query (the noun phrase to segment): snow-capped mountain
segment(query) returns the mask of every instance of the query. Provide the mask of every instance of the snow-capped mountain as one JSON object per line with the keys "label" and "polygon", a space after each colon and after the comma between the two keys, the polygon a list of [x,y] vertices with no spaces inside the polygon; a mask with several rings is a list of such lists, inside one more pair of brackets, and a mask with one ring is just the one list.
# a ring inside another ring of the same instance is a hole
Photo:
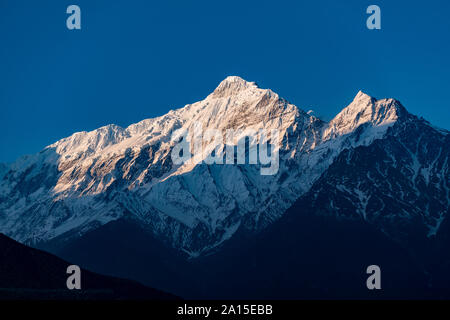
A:
{"label": "snow-capped mountain", "polygon": [[374,141],[368,145],[343,150],[333,163],[306,194],[300,197],[299,201],[304,210],[330,216],[339,216],[345,219],[362,219],[377,227],[385,233],[408,247],[411,243],[436,236],[444,219],[448,218],[450,207],[450,175],[449,168],[450,146],[450,136],[447,131],[435,128],[426,121],[408,113],[403,107],[399,106],[397,118],[393,127],[384,134],[382,138]]}
{"label": "snow-capped mountain", "polygon": [[[388,167],[393,166],[403,173],[403,178],[408,180],[408,190],[401,189],[391,198],[410,205],[394,213],[400,220],[422,214],[424,227],[432,235],[439,227],[439,221],[448,213],[449,189],[448,158],[448,131],[436,129],[424,121],[410,115],[398,101],[391,99],[377,100],[361,92],[357,94],[352,103],[327,123],[299,109],[268,89],[263,89],[238,77],[228,77],[205,99],[157,118],[144,120],[125,128],[109,125],[90,132],[80,132],[56,142],[35,155],[24,157],[0,171],[0,231],[22,242],[31,243],[45,242],[56,238],[77,237],[110,221],[125,217],[136,221],[159,238],[194,257],[217,246],[233,236],[238,228],[255,232],[263,229],[279,218],[299,198],[313,192],[312,187],[340,163],[363,148],[381,148]],[[181,165],[172,163],[171,153],[177,142],[171,139],[174,132],[181,129],[192,133],[200,122],[203,129],[232,130],[277,130],[280,139],[272,141],[279,149],[279,171],[274,175],[261,175],[259,165],[209,165],[202,162],[203,158]],[[383,190],[386,184],[395,189],[387,171],[377,178],[377,171],[389,169],[373,168],[376,172],[369,171],[363,185],[355,185],[349,176],[336,174],[343,182],[333,186],[338,190],[349,190],[349,198],[366,220],[375,221],[375,217],[386,216],[380,207],[376,214],[369,210],[373,198],[368,191],[368,185],[378,179],[376,186]],[[420,210],[411,202],[413,193],[421,202]],[[353,166],[364,166],[364,161],[354,158]],[[423,184],[429,189],[426,195],[421,194]],[[397,144],[395,152],[388,152],[392,144]],[[380,206],[389,204],[380,200]]]}

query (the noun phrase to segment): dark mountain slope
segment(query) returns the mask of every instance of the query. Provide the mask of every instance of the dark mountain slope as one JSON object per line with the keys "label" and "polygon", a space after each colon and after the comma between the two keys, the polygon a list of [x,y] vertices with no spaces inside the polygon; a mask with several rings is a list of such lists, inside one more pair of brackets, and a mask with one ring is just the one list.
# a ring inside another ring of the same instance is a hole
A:
{"label": "dark mountain slope", "polygon": [[[341,222],[333,218],[325,218],[305,212],[303,207],[296,203],[281,220],[264,232],[253,238],[242,236],[241,241],[231,240],[219,253],[193,261],[207,272],[210,271],[209,286],[218,297],[307,299],[348,298],[354,299],[363,298],[425,298],[442,293],[428,291],[426,277],[408,253],[367,223],[352,221]],[[382,291],[369,291],[366,286],[366,268],[371,264],[379,265],[382,272]],[[211,293],[206,289],[203,293],[207,296]]]}
{"label": "dark mountain slope", "polygon": [[119,219],[87,233],[83,236],[67,242],[63,245],[56,239],[57,247],[50,242],[40,248],[48,250],[69,261],[76,261],[79,265],[96,272],[135,280],[169,292],[174,289],[180,292],[185,292],[193,285],[190,281],[191,271],[186,260],[187,256],[158,240],[133,220]]}
{"label": "dark mountain slope", "polygon": [[297,201],[297,205],[303,208],[304,212],[310,212],[320,216],[337,218],[342,221],[357,221],[366,222],[382,232],[407,251],[428,275],[433,287],[443,287],[441,281],[432,281],[434,274],[439,269],[438,265],[450,260],[450,244],[448,240],[450,233],[448,218],[450,212],[449,203],[450,175],[449,171],[450,135],[443,135],[433,128],[425,121],[411,115],[390,129],[384,139],[374,141],[371,145],[343,151],[340,155],[309,191]]}
{"label": "dark mountain slope", "polygon": [[132,281],[104,276],[84,270],[81,271],[81,290],[67,290],[66,281],[69,275],[65,273],[70,264],[48,253],[35,249],[27,247],[5,236],[0,233],[0,299],[7,299],[175,299],[175,296],[149,288]]}
{"label": "dark mountain slope", "polygon": [[[187,298],[225,298],[232,299],[285,298],[289,299],[366,298],[417,298],[444,297],[446,292],[428,289],[428,279],[423,271],[409,253],[369,224],[361,221],[342,221],[305,212],[299,201],[290,209],[283,218],[261,234],[251,235],[242,231],[211,255],[191,260],[184,259],[177,252],[168,252],[157,242],[149,242],[150,236],[136,225],[127,221],[115,222],[90,233],[61,250],[61,254],[98,272],[135,279]],[[380,265],[382,272],[382,291],[369,291],[366,287],[366,267],[373,264]],[[114,252],[107,249],[120,241],[116,234],[127,235],[126,245],[116,245]]]}

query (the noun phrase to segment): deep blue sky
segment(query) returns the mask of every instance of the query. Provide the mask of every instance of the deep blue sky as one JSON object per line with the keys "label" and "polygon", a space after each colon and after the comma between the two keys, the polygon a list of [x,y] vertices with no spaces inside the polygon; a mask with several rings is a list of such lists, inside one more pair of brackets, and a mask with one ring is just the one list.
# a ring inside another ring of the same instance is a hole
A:
{"label": "deep blue sky", "polygon": [[[393,97],[400,99],[410,112],[422,116],[437,126],[450,129],[449,95],[450,91],[450,0],[411,1],[381,0],[258,1],[232,0],[183,1],[43,0],[0,0],[0,161],[12,161],[20,155],[37,152],[47,145],[76,131],[91,130],[110,123],[126,126],[143,119],[164,114],[169,110],[203,99],[226,75],[238,75],[263,87],[270,88],[301,108],[314,110],[327,121],[348,104],[360,89],[378,98]],[[66,7],[71,4],[80,5],[82,13],[82,31],[69,31],[66,27]],[[369,31],[366,27],[366,7],[371,4],[380,5],[382,12],[382,30]]]}

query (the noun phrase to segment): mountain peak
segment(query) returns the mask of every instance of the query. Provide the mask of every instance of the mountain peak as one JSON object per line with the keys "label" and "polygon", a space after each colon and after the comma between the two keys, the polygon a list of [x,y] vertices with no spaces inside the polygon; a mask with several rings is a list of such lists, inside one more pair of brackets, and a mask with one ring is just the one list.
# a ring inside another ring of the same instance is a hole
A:
{"label": "mountain peak", "polygon": [[244,79],[238,76],[227,76],[219,85],[219,86],[223,84],[236,84],[249,86],[250,85],[256,85],[255,82],[251,82]]}
{"label": "mountain peak", "polygon": [[378,135],[382,135],[386,128],[394,124],[402,113],[402,108],[400,103],[394,99],[384,99],[378,100],[361,91],[359,91],[351,103],[345,108],[330,122],[327,130],[325,131],[324,136],[326,139],[340,135],[344,135],[354,131],[355,129],[364,124],[367,124],[375,128],[381,128],[384,130],[373,130]]}
{"label": "mountain peak", "polygon": [[360,90],[356,95],[353,101],[365,101],[363,100],[371,101],[372,99],[376,101],[376,99],[372,97]]}
{"label": "mountain peak", "polygon": [[228,95],[232,95],[250,88],[258,88],[258,87],[255,82],[249,82],[238,76],[228,76],[223,80],[213,92],[214,96],[218,97],[222,97]]}

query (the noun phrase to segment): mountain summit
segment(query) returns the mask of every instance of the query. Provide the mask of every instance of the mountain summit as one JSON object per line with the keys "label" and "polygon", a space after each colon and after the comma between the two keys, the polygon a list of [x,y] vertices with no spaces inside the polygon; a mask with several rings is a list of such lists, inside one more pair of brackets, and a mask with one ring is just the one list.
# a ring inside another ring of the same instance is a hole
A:
{"label": "mountain summit", "polygon": [[[264,229],[280,218],[295,201],[309,192],[316,182],[350,151],[370,147],[394,136],[411,154],[411,159],[404,163],[391,154],[387,159],[408,172],[413,172],[412,180],[420,176],[441,191],[448,190],[448,162],[441,162],[449,153],[443,144],[448,138],[448,132],[438,130],[406,112],[398,101],[391,99],[376,100],[359,91],[353,102],[328,123],[306,113],[268,89],[261,89],[253,83],[234,76],[227,78],[209,95],[203,100],[169,112],[163,116],[142,121],[124,128],[112,124],[93,131],[76,133],[49,146],[36,155],[25,157],[4,169],[0,179],[0,231],[17,240],[32,244],[76,238],[109,222],[123,218],[136,221],[151,233],[171,246],[194,257],[204,254],[233,237],[237,231],[256,233]],[[274,176],[260,176],[259,165],[208,165],[201,161],[176,166],[172,161],[171,153],[175,145],[171,138],[173,133],[180,129],[191,131],[200,123],[203,129],[228,130],[277,130],[279,134],[279,170]],[[412,136],[410,132],[418,133],[431,151],[441,146],[441,156],[425,161],[417,154],[417,137]],[[441,219],[447,213],[441,207],[432,209],[437,199],[430,193],[427,202],[434,218],[425,219],[423,226],[432,232],[438,227],[433,219]],[[409,209],[397,211],[398,216],[407,217]]]}
{"label": "mountain summit", "polygon": [[218,87],[214,90],[213,95],[217,97],[234,95],[241,91],[245,90],[249,88],[258,88],[255,82],[249,82],[245,80],[238,76],[229,76],[221,82]]}
{"label": "mountain summit", "polygon": [[325,137],[327,138],[331,136],[335,137],[341,135],[353,132],[354,130],[362,125],[367,125],[379,129],[372,130],[371,135],[378,135],[375,131],[379,130],[381,135],[384,134],[384,127],[392,126],[397,120],[402,108],[401,103],[394,99],[386,99],[378,100],[360,91],[359,91],[352,102],[345,108],[329,123],[328,128],[325,132]]}

